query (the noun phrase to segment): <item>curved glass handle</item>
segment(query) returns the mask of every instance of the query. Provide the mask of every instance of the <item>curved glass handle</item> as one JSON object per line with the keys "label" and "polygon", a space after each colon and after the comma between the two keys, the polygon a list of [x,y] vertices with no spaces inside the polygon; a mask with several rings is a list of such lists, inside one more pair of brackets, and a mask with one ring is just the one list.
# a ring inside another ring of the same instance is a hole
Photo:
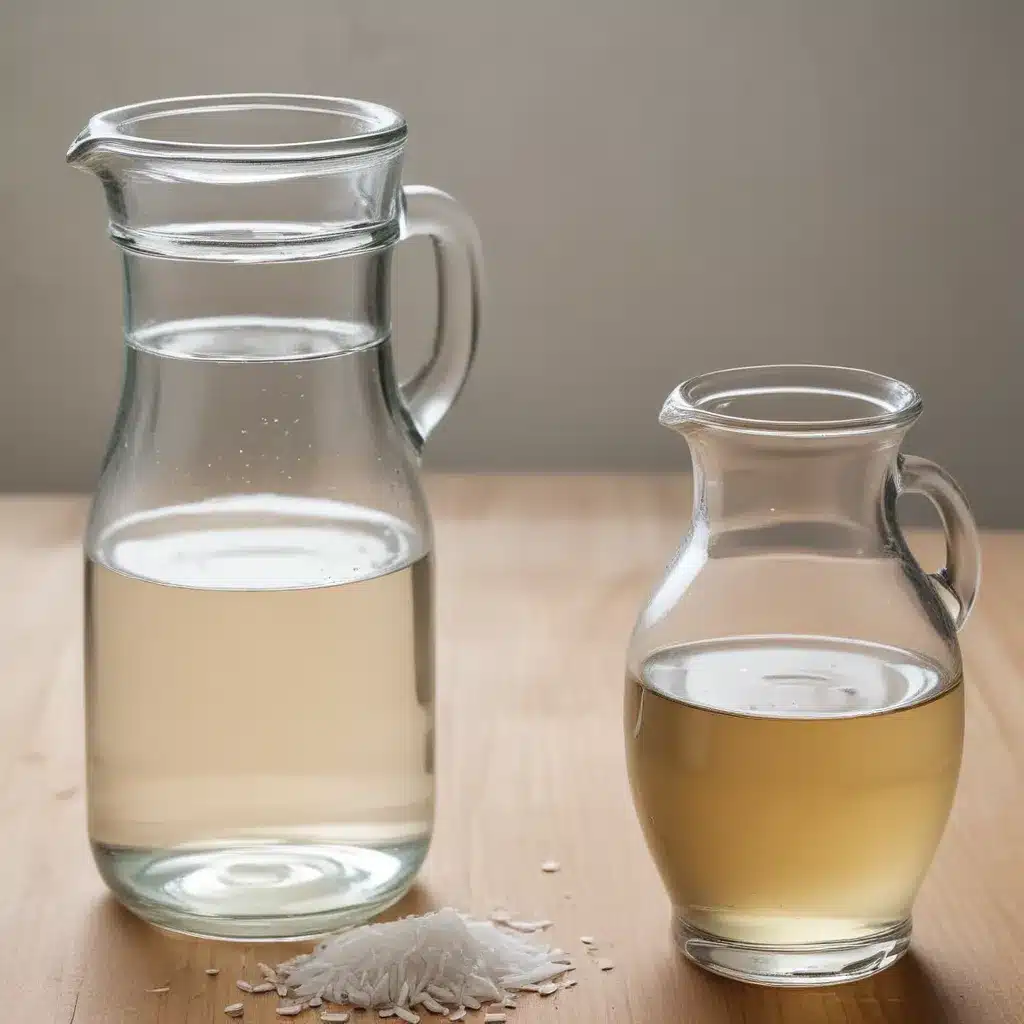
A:
{"label": "curved glass handle", "polygon": [[479,235],[471,218],[452,197],[440,190],[425,186],[403,187],[403,237],[426,236],[432,238],[438,278],[437,328],[431,356],[422,368],[400,387],[419,448],[448,411],[462,389],[476,352],[480,320],[482,262]]}
{"label": "curved glass handle", "polygon": [[901,456],[899,462],[902,491],[921,493],[930,499],[940,515],[946,538],[946,565],[931,577],[946,591],[952,594],[959,605],[955,623],[957,629],[963,628],[975,601],[980,581],[981,565],[981,554],[978,530],[964,493],[946,470],[929,460],[914,456]]}

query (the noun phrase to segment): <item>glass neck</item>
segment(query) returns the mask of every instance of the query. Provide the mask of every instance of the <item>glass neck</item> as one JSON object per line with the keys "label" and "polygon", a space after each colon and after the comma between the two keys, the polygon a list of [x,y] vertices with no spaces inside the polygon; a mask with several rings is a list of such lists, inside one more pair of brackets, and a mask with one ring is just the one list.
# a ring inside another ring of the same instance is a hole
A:
{"label": "glass neck", "polygon": [[701,427],[688,434],[694,471],[694,521],[711,542],[724,543],[727,537],[740,544],[755,538],[768,547],[787,547],[813,530],[842,547],[863,550],[880,542],[887,513],[887,485],[892,481],[903,430],[820,438],[793,438],[741,434]]}
{"label": "glass neck", "polygon": [[231,480],[240,487],[256,486],[248,450],[271,436],[291,450],[298,444],[297,461],[315,456],[325,437],[330,439],[331,459],[360,462],[377,448],[376,438],[390,430],[392,419],[403,414],[391,363],[389,295],[390,250],[306,262],[237,264],[165,260],[125,253],[125,332],[128,355],[122,413],[133,445],[141,439],[173,464],[192,465],[197,451],[209,449],[211,467],[233,465]]}
{"label": "glass neck", "polygon": [[[390,331],[390,248],[372,252],[302,262],[227,263],[161,259],[125,253],[123,259],[125,279],[125,331],[128,338],[152,335],[193,333],[204,324],[277,325],[311,328],[349,336],[353,347],[384,339]],[[287,358],[290,353],[269,351],[247,353],[249,358]],[[246,352],[223,352],[225,358],[247,358]],[[199,353],[214,358],[217,352]]]}

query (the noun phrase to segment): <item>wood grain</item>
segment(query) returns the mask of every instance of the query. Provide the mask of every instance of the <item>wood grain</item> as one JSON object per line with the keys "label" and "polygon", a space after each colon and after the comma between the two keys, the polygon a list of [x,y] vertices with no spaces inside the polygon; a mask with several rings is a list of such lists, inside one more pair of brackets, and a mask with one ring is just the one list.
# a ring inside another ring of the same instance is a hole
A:
{"label": "wood grain", "polygon": [[[688,513],[686,482],[666,477],[489,477],[432,479],[439,561],[439,816],[435,843],[421,881],[399,912],[449,905],[483,913],[498,904],[555,920],[554,940],[576,951],[580,934],[594,934],[617,967],[602,975],[582,955],[578,987],[546,1000],[525,997],[509,1019],[524,1024],[942,1024],[1009,1024],[1024,1021],[1024,635],[1024,534],[985,535],[986,574],[980,605],[964,637],[969,696],[966,757],[954,815],[918,903],[912,955],[874,980],[833,989],[790,992],[745,987],[704,974],[680,961],[669,938],[667,903],[635,824],[624,772],[620,713],[624,649],[634,616],[682,533]],[[135,920],[107,897],[90,861],[85,835],[82,769],[80,531],[85,502],[79,498],[0,499],[0,878],[0,1022],[73,1024],[213,1024],[227,1002],[245,999],[249,1024],[275,1022],[274,1001],[241,996],[233,986],[256,962],[292,955],[296,947],[213,944],[167,936]],[[928,559],[938,559],[937,537],[925,535],[914,542]],[[539,864],[550,857],[562,862],[560,873],[543,874]],[[202,973],[208,965],[222,968],[216,979]],[[166,996],[144,992],[169,983]]]}

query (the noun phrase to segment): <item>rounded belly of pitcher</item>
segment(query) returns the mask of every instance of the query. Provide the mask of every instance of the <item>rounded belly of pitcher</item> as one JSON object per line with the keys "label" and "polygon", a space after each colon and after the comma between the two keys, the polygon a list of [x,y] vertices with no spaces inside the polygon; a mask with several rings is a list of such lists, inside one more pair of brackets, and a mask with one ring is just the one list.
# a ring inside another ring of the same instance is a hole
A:
{"label": "rounded belly of pitcher", "polygon": [[337,503],[256,495],[159,510],[121,521],[105,532],[87,563],[87,756],[90,836],[103,879],[130,909],[161,926],[194,934],[251,939],[309,936],[367,919],[406,892],[427,851],[433,820],[433,679],[431,562],[410,529],[390,516]]}
{"label": "rounded belly of pitcher", "polygon": [[798,637],[766,637],[677,647],[655,653],[627,683],[625,727],[631,783],[643,830],[674,905],[677,937],[684,952],[708,968],[746,980],[775,984],[827,984],[873,973],[906,950],[912,902],[944,829],[956,786],[963,736],[963,685],[918,655],[874,644]]}

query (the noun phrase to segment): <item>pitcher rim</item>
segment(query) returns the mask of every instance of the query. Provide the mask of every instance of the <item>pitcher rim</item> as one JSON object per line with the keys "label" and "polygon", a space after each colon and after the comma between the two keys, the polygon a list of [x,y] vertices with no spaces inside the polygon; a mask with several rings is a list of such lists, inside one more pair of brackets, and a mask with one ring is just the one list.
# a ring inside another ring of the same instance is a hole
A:
{"label": "pitcher rim", "polygon": [[[74,164],[88,151],[100,148],[130,157],[158,157],[197,161],[262,162],[301,162],[359,155],[390,149],[403,143],[407,135],[407,125],[403,116],[392,108],[370,101],[349,98],[296,93],[224,93],[164,98],[112,108],[94,115],[69,149],[66,160]],[[262,109],[348,117],[364,126],[363,130],[296,141],[231,143],[178,141],[148,136],[137,127],[149,120],[185,115],[204,115]]]}
{"label": "pitcher rim", "polygon": [[[834,436],[843,434],[868,433],[910,425],[921,413],[922,399],[916,390],[902,381],[873,371],[852,367],[823,364],[778,363],[720,369],[688,378],[674,390],[664,405],[659,420],[665,426],[676,427],[693,423],[744,433],[802,436]],[[757,396],[781,396],[786,394],[858,401],[876,409],[861,415],[797,418],[764,418],[722,411],[714,405]]]}

